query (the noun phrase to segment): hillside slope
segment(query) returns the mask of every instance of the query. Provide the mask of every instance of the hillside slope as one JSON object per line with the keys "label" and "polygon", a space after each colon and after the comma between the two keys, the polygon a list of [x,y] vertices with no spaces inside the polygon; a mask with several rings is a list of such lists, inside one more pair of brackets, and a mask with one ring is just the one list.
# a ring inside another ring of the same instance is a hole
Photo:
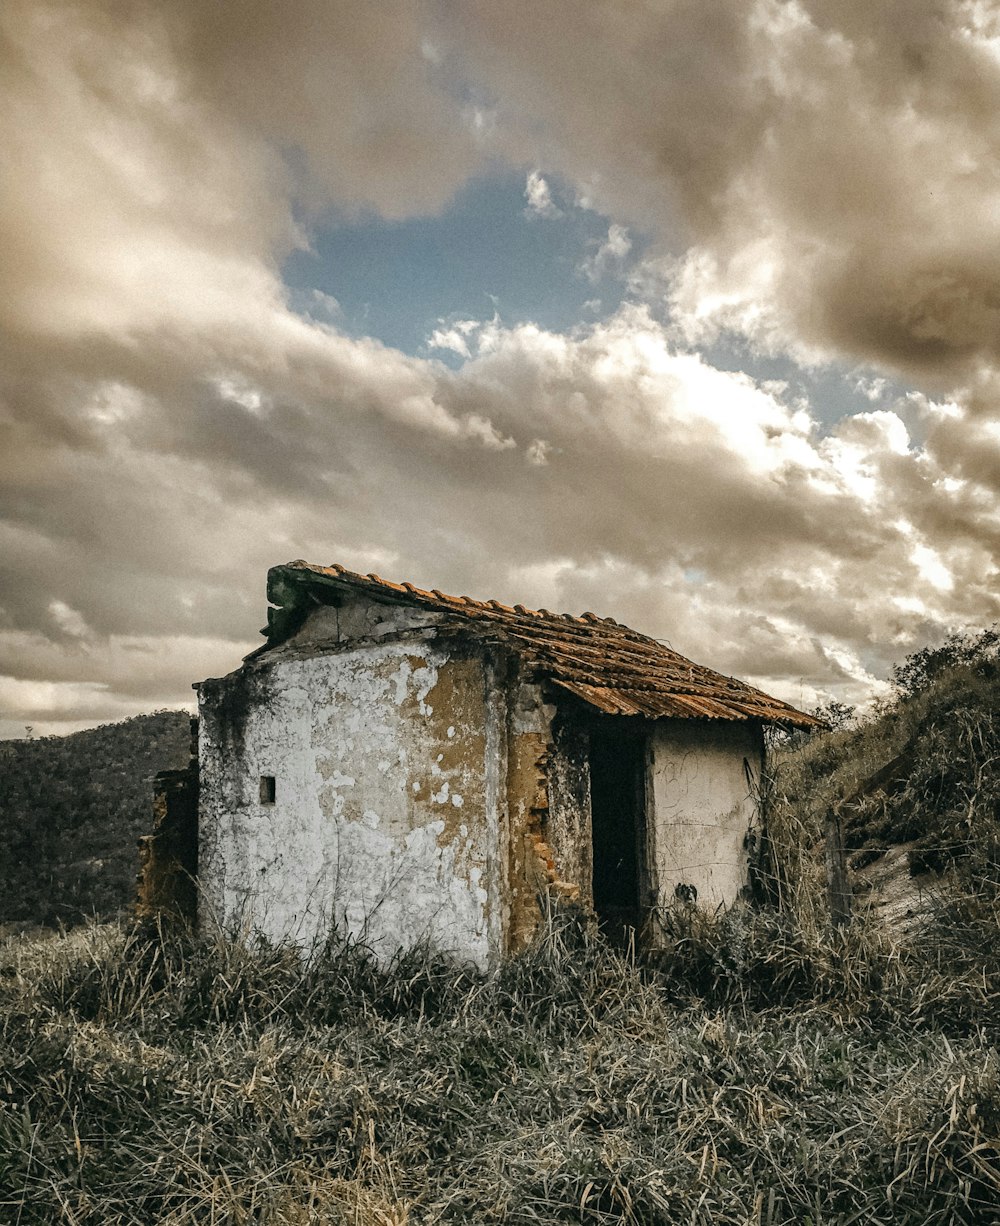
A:
{"label": "hillside slope", "polygon": [[775,754],[773,813],[785,879],[808,880],[809,872],[797,849],[814,851],[821,844],[828,814],[839,812],[857,895],[881,877],[895,891],[900,875],[918,883],[922,895],[939,893],[944,884],[978,896],[1000,888],[1000,670],[996,633],[992,629],[964,638],[955,637],[939,650],[918,652],[895,670],[897,694],[866,720],[809,738],[794,738]]}
{"label": "hillside slope", "polygon": [[70,923],[85,915],[110,915],[133,900],[138,862],[136,840],[151,827],[151,785],[156,772],[185,766],[190,746],[190,717],[184,712],[163,711],[63,737],[0,742],[0,922]]}

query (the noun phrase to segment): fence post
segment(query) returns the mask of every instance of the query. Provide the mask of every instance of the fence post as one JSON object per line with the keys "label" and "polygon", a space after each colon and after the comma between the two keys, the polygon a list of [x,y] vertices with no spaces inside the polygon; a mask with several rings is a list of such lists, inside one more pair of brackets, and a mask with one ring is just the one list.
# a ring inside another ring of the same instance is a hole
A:
{"label": "fence post", "polygon": [[850,922],[852,893],[849,881],[841,815],[838,808],[833,808],[828,812],[826,824],[825,856],[828,896],[832,924],[836,928],[843,926]]}

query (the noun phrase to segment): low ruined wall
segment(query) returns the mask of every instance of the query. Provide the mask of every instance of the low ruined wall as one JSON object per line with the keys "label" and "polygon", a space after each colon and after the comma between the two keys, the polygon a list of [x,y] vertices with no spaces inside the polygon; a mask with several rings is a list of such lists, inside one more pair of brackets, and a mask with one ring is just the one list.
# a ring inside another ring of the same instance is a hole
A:
{"label": "low ruined wall", "polygon": [[191,923],[195,923],[197,910],[198,838],[198,771],[195,763],[187,769],[159,772],[154,781],[152,832],[139,840],[139,870],[137,882],[136,913],[140,919],[167,916]]}
{"label": "low ruined wall", "polygon": [[[289,937],[305,944],[324,937],[332,926],[369,942],[382,956],[425,940],[438,949],[486,966],[501,946],[500,917],[490,903],[499,895],[498,816],[486,800],[498,794],[497,765],[485,752],[489,722],[483,661],[432,639],[433,631],[415,631],[412,638],[344,644],[339,650],[309,655],[307,634],[294,649],[201,687],[201,872],[203,920],[256,927],[274,939]],[[274,778],[274,802],[262,798],[261,777]]]}
{"label": "low ruined wall", "polygon": [[152,800],[152,830],[139,840],[139,870],[137,879],[136,914],[142,919],[167,917],[194,925],[197,914],[199,767],[197,757],[197,720],[192,720],[191,756],[187,768],[160,772],[155,776]]}
{"label": "low ruined wall", "polygon": [[673,899],[677,891],[709,908],[734,903],[747,883],[748,863],[746,836],[756,819],[755,784],[748,781],[748,767],[755,782],[759,777],[763,749],[762,732],[756,724],[682,720],[658,721],[651,736],[651,763],[648,786],[650,856],[653,870],[653,886],[662,904]]}

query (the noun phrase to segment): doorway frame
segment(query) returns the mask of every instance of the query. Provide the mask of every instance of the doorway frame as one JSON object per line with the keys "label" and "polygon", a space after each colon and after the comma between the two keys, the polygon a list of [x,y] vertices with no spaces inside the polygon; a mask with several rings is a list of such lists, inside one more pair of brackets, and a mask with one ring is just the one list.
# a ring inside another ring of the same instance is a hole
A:
{"label": "doorway frame", "polygon": [[[633,930],[635,942],[643,941],[656,905],[654,870],[652,815],[652,750],[649,721],[641,717],[599,715],[588,718],[588,794],[590,813],[589,834],[591,869],[591,901],[600,926],[612,940],[622,943],[628,941],[628,931]],[[594,890],[597,857],[594,838],[594,790],[593,763],[594,747],[600,741],[626,744],[637,749],[634,779],[635,789],[632,814],[635,860],[635,891],[634,922],[620,920],[620,933],[608,931],[616,927],[615,917],[601,911]]]}

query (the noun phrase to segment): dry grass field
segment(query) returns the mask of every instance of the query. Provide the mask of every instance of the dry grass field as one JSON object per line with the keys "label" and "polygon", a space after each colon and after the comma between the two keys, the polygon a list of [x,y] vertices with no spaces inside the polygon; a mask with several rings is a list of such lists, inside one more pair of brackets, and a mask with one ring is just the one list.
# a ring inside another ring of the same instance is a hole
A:
{"label": "dry grass field", "polygon": [[[0,1032],[0,1220],[19,1224],[355,1223],[361,1226],[430,1222],[583,1223],[965,1223],[997,1221],[1000,1188],[1000,1060],[997,1053],[997,954],[975,974],[971,951],[961,968],[898,947],[858,926],[832,940],[813,942],[775,916],[677,925],[676,954],[648,967],[633,965],[589,935],[572,917],[554,918],[540,944],[491,981],[417,954],[380,971],[361,949],[332,944],[304,963],[295,952],[103,926],[52,938],[9,941],[3,951]],[[942,943],[998,917],[942,915]]]}

